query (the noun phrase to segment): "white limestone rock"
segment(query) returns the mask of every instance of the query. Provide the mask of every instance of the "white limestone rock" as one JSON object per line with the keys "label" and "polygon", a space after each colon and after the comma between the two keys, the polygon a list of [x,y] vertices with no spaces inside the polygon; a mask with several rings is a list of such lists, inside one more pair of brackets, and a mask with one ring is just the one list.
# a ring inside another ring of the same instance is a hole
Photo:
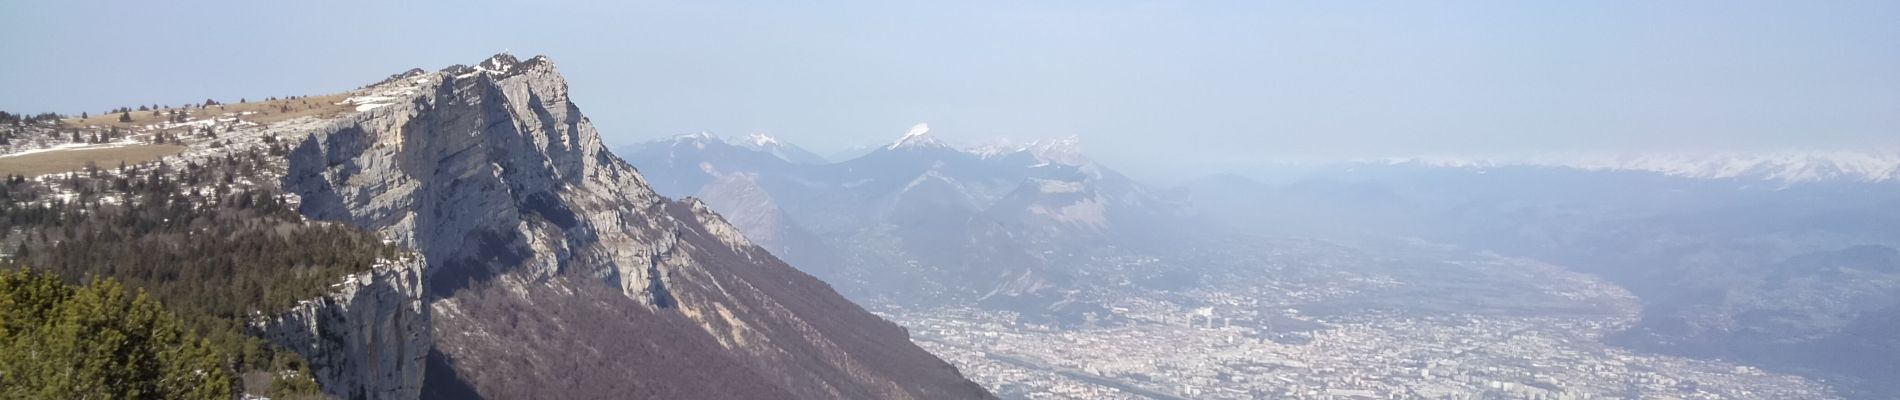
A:
{"label": "white limestone rock", "polygon": [[344,277],[329,294],[302,302],[288,312],[273,316],[259,316],[251,322],[250,330],[253,334],[298,353],[308,360],[315,378],[325,393],[339,398],[360,399],[416,399],[421,393],[425,359],[432,345],[429,308],[425,307],[421,275],[425,262],[418,258],[405,258],[376,265],[369,271]]}

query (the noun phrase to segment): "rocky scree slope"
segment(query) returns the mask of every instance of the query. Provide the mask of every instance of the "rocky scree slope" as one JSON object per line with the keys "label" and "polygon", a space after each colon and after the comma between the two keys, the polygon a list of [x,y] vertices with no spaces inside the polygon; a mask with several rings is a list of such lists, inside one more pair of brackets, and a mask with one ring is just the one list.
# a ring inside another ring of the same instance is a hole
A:
{"label": "rocky scree slope", "polygon": [[291,140],[282,190],[300,197],[300,212],[312,219],[345,223],[376,231],[397,244],[416,250],[421,260],[407,270],[368,275],[333,298],[307,302],[308,308],[368,306],[374,310],[301,310],[285,320],[257,324],[271,337],[308,354],[326,391],[347,398],[480,397],[497,398],[654,397],[677,398],[991,398],[947,364],[910,343],[905,330],[848,302],[823,282],[788,267],[696,200],[675,201],[656,195],[632,167],[604,149],[592,125],[568,99],[566,83],[545,56],[521,61],[504,53],[477,64],[431,72],[412,70],[356,91],[343,101],[356,111],[330,119],[297,119],[274,125],[259,135]]}

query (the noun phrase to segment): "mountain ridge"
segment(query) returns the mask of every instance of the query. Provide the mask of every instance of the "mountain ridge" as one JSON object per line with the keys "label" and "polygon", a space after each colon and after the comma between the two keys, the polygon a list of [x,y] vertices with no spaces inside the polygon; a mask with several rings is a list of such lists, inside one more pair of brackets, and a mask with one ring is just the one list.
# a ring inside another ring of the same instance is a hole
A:
{"label": "mountain ridge", "polygon": [[1787,185],[1838,182],[1878,183],[1900,181],[1900,151],[1880,150],[1787,151],[1765,152],[1728,152],[1682,153],[1648,152],[1625,154],[1553,154],[1511,158],[1422,156],[1355,160],[1338,164],[1382,164],[1474,169],[1516,167],[1566,168],[1587,171],[1652,173],[1675,177],[1718,180],[1762,181]]}
{"label": "mountain ridge", "polygon": [[[916,305],[982,302],[1005,308],[1040,308],[1048,302],[1065,300],[1077,274],[1087,274],[1089,258],[1157,250],[1170,241],[1192,237],[1178,220],[1183,211],[1131,179],[1086,157],[1076,136],[962,148],[935,139],[928,124],[917,124],[893,141],[854,158],[825,164],[793,164],[710,137],[662,139],[622,148],[631,161],[661,184],[655,186],[664,193],[699,195],[719,210],[773,210],[770,216],[738,225],[750,236],[795,235],[805,237],[801,245],[773,244],[774,253],[793,254],[792,264],[835,283],[849,296],[874,303]],[[843,264],[803,260],[796,253],[831,259],[844,259]]]}
{"label": "mountain ridge", "polygon": [[992,395],[908,340],[906,331],[841,298],[826,284],[781,263],[696,199],[672,200],[655,193],[635,169],[606,149],[586,116],[568,98],[568,85],[546,56],[523,60],[501,53],[470,66],[457,65],[435,71],[411,70],[346,94],[339,114],[233,128],[214,140],[191,142],[180,158],[213,159],[241,149],[283,146],[281,186],[307,219],[360,226],[418,254],[414,262],[382,267],[351,295],[310,302],[293,321],[269,315],[257,324],[276,341],[307,356],[324,392],[342,398],[427,398],[618,397],[642,394],[667,397],[836,398],[988,398]]}

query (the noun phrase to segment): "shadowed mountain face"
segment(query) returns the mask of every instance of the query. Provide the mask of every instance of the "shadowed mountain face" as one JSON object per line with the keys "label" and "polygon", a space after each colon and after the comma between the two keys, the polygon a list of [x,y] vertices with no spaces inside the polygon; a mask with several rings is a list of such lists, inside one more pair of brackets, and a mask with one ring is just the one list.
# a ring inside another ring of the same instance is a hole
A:
{"label": "shadowed mountain face", "polygon": [[967,304],[973,300],[1014,309],[1037,308],[1065,300],[1064,294],[1105,257],[1137,257],[1193,240],[1177,207],[1161,201],[1130,179],[1079,156],[1073,139],[985,149],[960,149],[935,141],[922,124],[898,141],[850,160],[829,164],[798,163],[775,154],[703,134],[685,135],[622,149],[662,193],[698,196],[723,213],[748,215],[733,221],[741,229],[792,264],[837,284],[850,296],[873,302],[906,305]]}
{"label": "shadowed mountain face", "polygon": [[[358,109],[309,131],[282,133],[295,142],[282,185],[302,198],[302,212],[313,218],[362,226],[423,253],[434,335],[424,393],[442,397],[541,398],[644,397],[677,398],[985,398],[990,396],[946,364],[908,342],[906,331],[851,304],[823,283],[788,266],[697,200],[674,201],[656,194],[638,172],[605,149],[589,121],[567,97],[567,86],[546,57],[522,61],[500,54],[473,67],[457,66],[434,72],[414,70],[350,94]],[[809,233],[789,232],[771,235],[773,241],[802,240]],[[769,214],[744,216],[743,221],[770,220]]]}
{"label": "shadowed mountain face", "polygon": [[1773,178],[1701,178],[1628,171],[1590,171],[1571,168],[1510,166],[1477,168],[1412,165],[1353,165],[1307,172],[1306,177],[1268,185],[1237,176],[1213,176],[1186,187],[1196,205],[1260,232],[1341,237],[1372,235],[1412,236],[1515,256],[1534,257],[1602,277],[1631,291],[1643,301],[1643,317],[1634,327],[1606,340],[1620,345],[1657,352],[1733,360],[1828,379],[1853,398],[1889,398],[1900,390],[1890,378],[1899,373],[1900,337],[1893,334],[1900,304],[1900,230],[1900,184],[1835,180],[1790,183]]}

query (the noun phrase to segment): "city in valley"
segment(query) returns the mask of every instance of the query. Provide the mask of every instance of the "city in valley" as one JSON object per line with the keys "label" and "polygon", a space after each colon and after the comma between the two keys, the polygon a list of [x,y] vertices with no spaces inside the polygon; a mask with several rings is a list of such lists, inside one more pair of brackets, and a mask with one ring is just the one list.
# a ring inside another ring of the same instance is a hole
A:
{"label": "city in valley", "polygon": [[995,400],[1246,399],[1365,400],[1900,400],[1900,60],[1900,1],[1634,1],[1274,2],[1242,1],[646,1],[160,2],[0,1],[0,311],[0,399],[360,400],[579,399]]}
{"label": "city in valley", "polygon": [[1308,247],[1283,243],[1253,271],[1212,279],[1207,287],[1178,292],[1123,291],[1106,297],[1110,315],[1089,318],[1109,321],[1072,326],[1024,322],[1020,314],[963,307],[924,309],[886,309],[884,315],[910,328],[916,341],[1004,397],[1033,399],[1203,398],[1404,399],[1797,399],[1834,397],[1826,387],[1796,376],[1731,363],[1643,353],[1604,345],[1603,337],[1633,323],[1640,307],[1625,290],[1592,278],[1533,261],[1482,254],[1458,254],[1440,249],[1379,256],[1307,240]]}

